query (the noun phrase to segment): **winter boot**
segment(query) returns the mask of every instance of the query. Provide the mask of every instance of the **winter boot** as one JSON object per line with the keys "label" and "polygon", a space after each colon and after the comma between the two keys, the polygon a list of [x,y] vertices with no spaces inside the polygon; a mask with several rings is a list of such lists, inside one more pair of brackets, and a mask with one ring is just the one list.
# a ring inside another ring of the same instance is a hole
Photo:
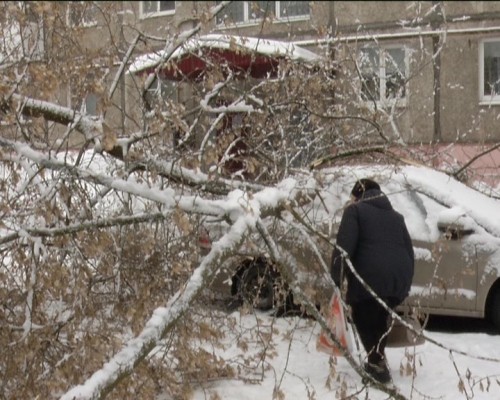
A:
{"label": "winter boot", "polygon": [[376,364],[373,364],[368,362],[364,364],[364,370],[373,378],[380,383],[385,384],[391,382],[391,375],[385,360],[382,360]]}

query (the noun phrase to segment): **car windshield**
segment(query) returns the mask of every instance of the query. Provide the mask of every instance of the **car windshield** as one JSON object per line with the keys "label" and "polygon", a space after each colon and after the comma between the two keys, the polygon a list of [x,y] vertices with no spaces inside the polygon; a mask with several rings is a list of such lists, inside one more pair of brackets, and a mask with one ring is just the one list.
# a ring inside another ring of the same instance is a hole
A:
{"label": "car windshield", "polygon": [[437,223],[438,217],[446,208],[427,196],[418,192],[410,187],[393,194],[386,192],[394,208],[404,216],[410,235],[414,240],[418,240],[430,242],[437,240],[440,234]]}

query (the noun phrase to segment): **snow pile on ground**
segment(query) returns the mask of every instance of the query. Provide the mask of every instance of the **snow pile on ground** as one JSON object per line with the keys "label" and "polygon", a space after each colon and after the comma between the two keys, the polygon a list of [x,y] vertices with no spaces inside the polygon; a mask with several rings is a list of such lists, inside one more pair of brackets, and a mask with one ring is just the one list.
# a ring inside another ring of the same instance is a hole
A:
{"label": "snow pile on ground", "polygon": [[[316,338],[320,329],[318,324],[312,320],[295,317],[274,319],[266,314],[246,315],[236,312],[230,315],[241,329],[228,334],[226,349],[219,354],[241,372],[241,376],[235,379],[215,381],[195,391],[193,400],[206,400],[217,393],[221,399],[282,399],[293,400],[337,398],[344,396],[369,400],[387,399],[387,394],[372,387],[364,387],[359,376],[344,358],[330,359],[328,355],[316,351]],[[426,335],[443,346],[437,346],[430,341],[415,347],[387,348],[386,352],[395,385],[407,399],[491,399],[500,398],[500,363],[493,360],[500,360],[500,336],[483,333],[464,333],[456,334],[424,331]],[[245,366],[238,363],[243,356],[248,357],[251,353],[260,355],[260,361]],[[449,349],[470,354],[470,356],[457,354]],[[253,347],[240,346],[246,340]],[[261,351],[267,347],[267,354]]]}

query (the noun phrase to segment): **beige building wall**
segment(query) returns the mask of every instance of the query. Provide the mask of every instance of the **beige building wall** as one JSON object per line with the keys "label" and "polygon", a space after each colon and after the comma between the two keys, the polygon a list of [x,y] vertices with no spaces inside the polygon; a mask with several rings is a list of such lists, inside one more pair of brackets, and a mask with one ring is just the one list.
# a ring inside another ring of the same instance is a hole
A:
{"label": "beige building wall", "polygon": [[479,76],[480,72],[479,47],[482,40],[486,38],[496,38],[500,40],[500,2],[483,2],[455,1],[443,2],[441,15],[432,12],[433,2],[407,2],[403,1],[389,2],[363,2],[337,1],[332,4],[337,23],[336,30],[340,37],[358,37],[351,42],[360,47],[375,42],[366,36],[372,36],[377,39],[377,44],[384,46],[392,44],[404,45],[411,49],[413,61],[409,71],[410,75],[408,104],[397,120],[398,127],[404,134],[406,140],[415,143],[433,141],[436,126],[434,104],[434,74],[431,57],[432,51],[432,38],[429,33],[433,24],[443,32],[439,36],[442,47],[440,55],[440,79],[441,94],[439,104],[440,119],[439,124],[442,142],[458,141],[465,142],[492,142],[500,139],[499,119],[500,115],[500,104],[481,104],[479,97]]}
{"label": "beige building wall", "polygon": [[[440,82],[441,87],[439,131],[441,141],[492,141],[500,138],[497,126],[497,118],[500,111],[498,105],[480,105],[479,100],[479,42],[485,37],[490,37],[500,33],[474,32],[469,31],[495,26],[500,20],[500,2],[443,2],[441,17],[433,13],[433,2],[384,1],[374,2],[345,1],[323,2],[313,2],[309,19],[297,21],[239,25],[231,28],[217,26],[214,22],[206,31],[224,32],[244,36],[258,36],[297,42],[306,47],[319,52],[314,41],[325,37],[326,32],[336,32],[339,38],[357,36],[361,39],[350,43],[350,47],[363,46],[371,41],[362,39],[373,34],[381,45],[405,45],[411,50],[412,60],[409,71],[408,100],[404,108],[398,110],[395,125],[397,132],[390,126],[384,126],[393,140],[397,134],[410,143],[430,142],[435,138],[434,73],[432,66],[432,39],[430,35],[419,36],[418,31],[429,33],[433,20],[444,20],[441,25],[451,32],[446,34],[441,56]],[[175,15],[170,19],[152,18],[139,21],[141,28],[152,34],[157,34],[168,26],[177,26],[185,29],[194,25],[199,14],[216,2],[178,2]]]}
{"label": "beige building wall", "polygon": [[[476,1],[449,1],[441,3],[442,11],[436,9],[431,1],[320,1],[311,3],[311,15],[307,18],[282,22],[270,21],[226,27],[213,23],[203,26],[201,33],[222,32],[245,36],[257,36],[295,42],[318,53],[323,51],[329,33],[336,39],[347,40],[351,49],[357,49],[365,45],[376,43],[382,45],[406,45],[411,51],[407,104],[398,110],[395,125],[404,140],[412,143],[429,142],[435,139],[438,121],[442,141],[491,142],[500,140],[500,104],[480,101],[480,71],[479,50],[483,40],[494,38],[500,40],[500,2]],[[112,19],[82,30],[81,45],[89,54],[116,45],[124,55],[139,31],[148,35],[147,45],[140,41],[134,54],[151,52],[164,48],[165,38],[180,31],[193,28],[215,2],[177,1],[175,13],[145,18],[141,13],[139,0],[119,2],[98,2],[99,7],[112,9]],[[141,80],[127,75],[118,85],[106,110],[106,122],[118,135],[141,128],[139,119],[142,101],[139,94]],[[441,92],[439,104],[440,120],[435,120],[434,72],[432,63],[433,39],[430,33],[433,26],[442,33],[437,36],[443,45],[440,54],[441,67],[439,71]],[[119,65],[118,59],[111,66],[108,59],[103,67],[110,69],[105,83],[110,88]],[[394,128],[384,126],[390,134],[394,134]],[[63,104],[66,94],[58,96]],[[68,91],[61,85],[61,92]]]}

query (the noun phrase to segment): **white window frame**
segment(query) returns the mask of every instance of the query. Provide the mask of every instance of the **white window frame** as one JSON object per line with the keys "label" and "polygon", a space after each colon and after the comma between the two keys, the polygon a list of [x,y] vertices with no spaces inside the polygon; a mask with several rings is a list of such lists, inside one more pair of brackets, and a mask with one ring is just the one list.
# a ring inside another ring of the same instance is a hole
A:
{"label": "white window frame", "polygon": [[148,101],[152,102],[157,101],[167,101],[179,102],[179,97],[177,83],[178,82],[174,82],[156,77],[151,85],[147,91]]}
{"label": "white window frame", "polygon": [[[232,3],[242,4],[243,8],[243,21],[231,21],[236,25],[253,25],[259,23],[263,18],[252,18],[252,1],[238,1]],[[310,20],[310,13],[311,9],[309,9],[309,14],[306,14],[294,16],[281,15],[281,11],[282,9],[281,5],[287,2],[281,1],[275,1],[275,10],[273,10],[276,18],[276,22],[284,22],[304,20]],[[216,23],[219,28],[224,26],[224,21]]]}
{"label": "white window frame", "polygon": [[[387,50],[394,49],[400,49],[404,51],[404,64],[405,68],[404,75],[405,81],[409,75],[409,50],[407,46],[400,44],[393,44],[395,45],[373,46],[366,46],[361,49],[373,49],[377,51],[379,62],[379,68],[378,72],[379,82],[379,97],[376,101],[377,106],[384,108],[395,106],[400,107],[404,107],[408,104],[409,91],[408,82],[405,83],[405,90],[404,97],[394,98],[387,98],[386,91],[386,57],[385,55]],[[363,99],[364,103],[369,106],[374,104],[372,99]],[[360,80],[360,97],[362,97],[361,90],[362,92],[362,83]],[[361,65],[358,60],[360,67],[360,71],[362,75]]]}
{"label": "white window frame", "polygon": [[484,89],[485,80],[484,69],[484,44],[490,42],[498,42],[500,46],[500,38],[490,38],[486,39],[480,40],[479,45],[479,72],[479,103],[486,105],[496,104],[500,104],[500,93],[493,95],[494,96],[485,94]]}
{"label": "white window frame", "polygon": [[281,5],[287,2],[283,1],[276,1],[276,11],[275,9],[276,14],[276,18],[281,21],[285,20],[287,20],[285,21],[310,19],[310,15],[311,9],[309,6],[309,14],[304,14],[295,16],[281,15]]}
{"label": "white window frame", "polygon": [[[84,1],[73,1],[68,3],[67,12],[66,16],[67,20],[67,25],[71,27],[92,27],[97,26],[98,21],[95,15],[87,21],[85,18],[86,14],[96,14],[98,10],[94,2]],[[82,22],[81,24],[74,24],[74,23],[71,17],[71,7],[76,4],[83,4],[87,7],[83,15]]]}
{"label": "white window frame", "polygon": [[153,3],[157,3],[157,8],[156,6],[157,11],[151,12],[145,12],[144,9],[144,1],[140,1],[140,18],[142,19],[161,16],[170,15],[174,15],[176,11],[177,5],[175,1],[174,2],[174,9],[172,10],[158,11],[160,8],[160,4],[159,6],[160,1],[156,1]]}

